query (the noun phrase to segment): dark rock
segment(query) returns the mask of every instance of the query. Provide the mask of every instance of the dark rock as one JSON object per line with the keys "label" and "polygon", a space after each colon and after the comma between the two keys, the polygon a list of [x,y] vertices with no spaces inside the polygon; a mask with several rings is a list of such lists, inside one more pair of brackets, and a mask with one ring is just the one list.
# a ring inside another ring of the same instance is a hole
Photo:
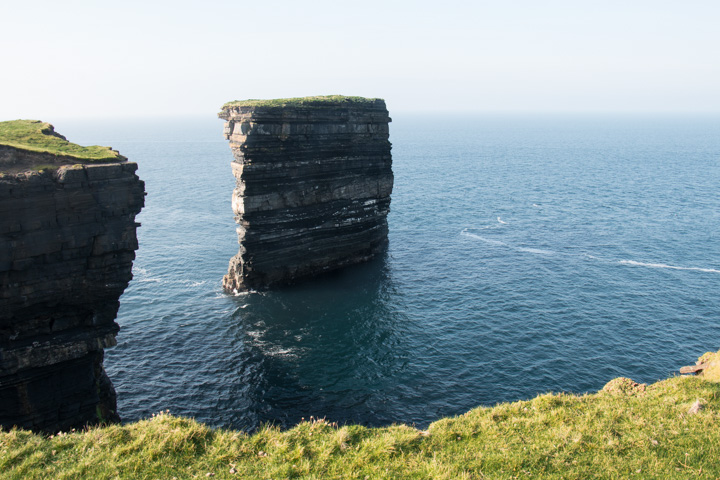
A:
{"label": "dark rock", "polygon": [[381,250],[387,242],[387,220],[393,183],[391,148],[388,125],[390,119],[383,100],[352,97],[321,97],[308,103],[296,98],[285,104],[264,104],[252,101],[226,104],[219,116],[226,121],[225,132],[234,156],[232,169],[237,181],[232,203],[238,225],[239,253],[231,260],[229,270],[223,281],[226,291],[239,291],[270,287],[368,260]]}
{"label": "dark rock", "polygon": [[[137,164],[124,162],[88,165],[78,164],[60,166],[54,171],[7,173],[0,175],[0,426],[8,428],[14,426],[50,432],[96,423],[120,421],[116,411],[115,392],[103,368],[103,349],[114,345],[119,328],[115,320],[119,304],[118,300],[132,277],[131,269],[137,245],[135,216],[144,205],[144,184],[136,175]],[[42,162],[42,154],[31,152],[32,162]],[[22,155],[22,150],[14,149],[13,155]],[[17,158],[17,162],[30,161]]]}

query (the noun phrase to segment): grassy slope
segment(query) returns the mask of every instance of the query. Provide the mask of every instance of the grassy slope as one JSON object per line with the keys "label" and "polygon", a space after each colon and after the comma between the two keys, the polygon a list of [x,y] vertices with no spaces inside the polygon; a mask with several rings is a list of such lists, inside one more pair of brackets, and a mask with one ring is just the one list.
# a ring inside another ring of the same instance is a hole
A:
{"label": "grassy slope", "polygon": [[[484,478],[720,478],[720,376],[716,370],[714,382],[698,377],[675,377],[643,388],[624,378],[609,383],[605,390],[591,395],[544,394],[532,400],[475,409],[459,417],[439,420],[424,433],[406,425],[372,429],[358,426],[339,427],[320,420],[305,422],[285,432],[268,427],[251,436],[236,431],[212,430],[192,420],[165,413],[130,425],[94,428],[84,432],[63,434],[48,438],[17,430],[0,433],[0,478],[255,478],[259,479],[392,478],[462,479]],[[687,412],[697,399],[705,406],[697,414]]]}
{"label": "grassy slope", "polygon": [[84,147],[69,142],[62,136],[54,132],[53,126],[48,123],[36,120],[16,120],[0,122],[0,145],[6,145],[17,148],[37,152],[43,152],[76,158],[82,161],[119,161],[125,159],[116,151],[112,150],[108,147],[94,146]]}
{"label": "grassy slope", "polygon": [[361,104],[370,104],[380,99],[354,96],[332,95],[327,96],[315,96],[291,98],[271,99],[263,100],[259,99],[239,100],[225,103],[221,109],[233,107],[249,106],[256,107],[260,106],[269,107],[292,106],[322,106],[342,103]]}

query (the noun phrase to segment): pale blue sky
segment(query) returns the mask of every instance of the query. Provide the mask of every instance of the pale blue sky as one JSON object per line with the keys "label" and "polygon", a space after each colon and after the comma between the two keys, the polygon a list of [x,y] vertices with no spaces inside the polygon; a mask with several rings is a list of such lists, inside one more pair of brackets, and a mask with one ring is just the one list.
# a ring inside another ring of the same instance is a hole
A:
{"label": "pale blue sky", "polygon": [[579,1],[374,1],[203,1],[55,1],[5,2],[0,17],[0,119],[41,118],[177,115],[214,115],[225,101],[248,98],[270,98],[335,93],[386,98],[390,112],[428,111],[507,112],[720,112],[720,3],[716,1]]}

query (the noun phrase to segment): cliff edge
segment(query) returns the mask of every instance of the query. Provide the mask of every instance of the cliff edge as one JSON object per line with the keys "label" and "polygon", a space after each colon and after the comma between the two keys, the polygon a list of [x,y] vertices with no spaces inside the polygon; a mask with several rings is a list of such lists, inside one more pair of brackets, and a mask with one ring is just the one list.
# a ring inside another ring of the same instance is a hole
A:
{"label": "cliff edge", "polygon": [[103,368],[103,349],[114,345],[119,328],[115,321],[121,295],[132,277],[131,270],[137,244],[135,216],[144,205],[144,183],[135,175],[138,166],[107,147],[83,147],[70,143],[47,123],[25,120],[0,123],[0,427],[16,426],[41,431],[57,431],[94,423],[118,420],[114,389]]}
{"label": "cliff edge", "polygon": [[230,262],[229,270],[223,281],[226,290],[235,292],[270,287],[368,260],[381,251],[387,241],[387,220],[393,183],[391,148],[388,125],[391,120],[383,99],[331,96],[228,102],[218,116],[225,121],[225,136],[229,141],[234,158],[232,168],[236,181],[232,204],[238,226],[239,252]]}
{"label": "cliff edge", "polygon": [[[624,377],[610,381],[600,392],[577,395],[561,393],[539,395],[533,399],[476,408],[461,415],[437,420],[423,430],[400,424],[379,428],[336,424],[321,418],[302,422],[287,431],[267,426],[250,435],[244,432],[210,427],[163,411],[149,419],[121,426],[102,427],[48,438],[19,430],[0,432],[0,463],[9,478],[190,478],[236,479],[241,478],[346,479],[424,478],[442,480],[491,478],[496,479],[640,478],[661,479],[720,478],[720,431],[717,427],[720,414],[720,382],[705,372],[698,376],[675,377],[645,386]],[[714,362],[707,355],[720,359],[719,354],[706,354],[699,361]]]}

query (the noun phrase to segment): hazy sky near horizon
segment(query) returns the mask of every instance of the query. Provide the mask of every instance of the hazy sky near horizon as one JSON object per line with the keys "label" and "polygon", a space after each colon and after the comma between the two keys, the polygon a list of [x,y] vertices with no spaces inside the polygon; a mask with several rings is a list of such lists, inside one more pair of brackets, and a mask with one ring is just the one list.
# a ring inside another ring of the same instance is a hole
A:
{"label": "hazy sky near horizon", "polygon": [[125,117],[215,114],[224,102],[237,99],[342,94],[385,98],[391,112],[429,111],[508,112],[720,112],[720,27],[720,3],[715,0],[679,2],[662,0],[608,1],[563,0],[527,1],[363,1],[359,2],[315,1],[138,1],[104,2],[84,0],[40,1],[5,4],[0,19],[0,121],[17,118]]}

